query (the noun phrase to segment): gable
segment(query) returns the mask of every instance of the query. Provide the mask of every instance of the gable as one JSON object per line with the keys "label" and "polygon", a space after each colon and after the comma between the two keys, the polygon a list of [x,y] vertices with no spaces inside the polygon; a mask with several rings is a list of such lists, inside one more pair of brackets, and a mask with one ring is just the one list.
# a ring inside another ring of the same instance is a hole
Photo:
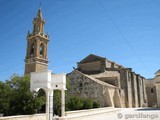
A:
{"label": "gable", "polygon": [[86,63],[98,61],[105,60],[107,59],[93,54],[91,54],[89,55],[79,62],[80,63]]}

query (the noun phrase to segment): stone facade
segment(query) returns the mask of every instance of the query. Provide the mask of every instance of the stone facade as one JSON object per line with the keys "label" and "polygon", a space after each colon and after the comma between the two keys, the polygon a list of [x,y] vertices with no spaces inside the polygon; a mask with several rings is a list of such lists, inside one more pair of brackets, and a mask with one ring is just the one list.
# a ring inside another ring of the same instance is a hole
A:
{"label": "stone facade", "polygon": [[149,79],[145,81],[147,94],[148,100],[148,106],[151,107],[159,107],[160,109],[160,70],[155,73],[155,77],[151,79]]}
{"label": "stone facade", "polygon": [[70,78],[71,84],[71,89],[70,93],[73,95],[79,96],[83,98],[90,98],[98,102],[103,106],[108,107],[140,107],[147,106],[147,98],[145,86],[144,82],[145,78],[139,75],[140,74],[136,74],[129,68],[125,68],[122,66],[114,62],[102,57],[91,54],[82,60],[82,61],[78,62],[78,65],[76,69],[71,72],[68,76]]}
{"label": "stone facade", "polygon": [[[101,104],[101,106],[113,106],[122,107],[122,103],[121,105],[120,101],[115,101],[117,100],[113,98],[121,99],[118,91],[119,91],[118,87],[108,84],[88,75],[84,74],[81,72],[77,70],[74,70],[70,75],[69,73],[71,88],[71,92],[70,90],[71,95],[77,95],[81,97],[88,98],[90,98],[97,102]],[[107,96],[109,97],[104,97]]]}
{"label": "stone facade", "polygon": [[25,74],[29,74],[31,72],[36,72],[43,71],[48,69],[48,42],[49,36],[46,34],[44,34],[44,26],[45,22],[42,16],[41,8],[40,8],[36,17],[34,18],[33,23],[33,31],[32,33],[28,32],[27,39],[27,49],[25,61]]}

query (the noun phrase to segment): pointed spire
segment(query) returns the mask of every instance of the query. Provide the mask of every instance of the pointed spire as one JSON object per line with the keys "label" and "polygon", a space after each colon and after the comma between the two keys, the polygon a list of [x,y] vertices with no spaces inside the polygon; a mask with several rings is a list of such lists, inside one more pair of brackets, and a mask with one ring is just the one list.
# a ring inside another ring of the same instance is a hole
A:
{"label": "pointed spire", "polygon": [[42,13],[41,8],[40,6],[37,14],[38,19],[39,18],[42,18]]}
{"label": "pointed spire", "polygon": [[42,34],[44,30],[44,27],[45,21],[42,17],[42,12],[41,7],[39,7],[37,15],[34,19],[33,22],[33,26],[34,24],[33,29],[33,33],[41,33]]}

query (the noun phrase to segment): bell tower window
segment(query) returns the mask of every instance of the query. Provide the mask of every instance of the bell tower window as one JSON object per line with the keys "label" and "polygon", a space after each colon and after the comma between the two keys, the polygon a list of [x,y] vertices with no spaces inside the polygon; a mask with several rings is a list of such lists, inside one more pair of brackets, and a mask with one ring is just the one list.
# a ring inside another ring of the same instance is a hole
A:
{"label": "bell tower window", "polygon": [[35,43],[32,43],[31,48],[31,55],[33,55],[35,50]]}
{"label": "bell tower window", "polygon": [[44,53],[44,46],[41,42],[40,49],[40,55],[43,55]]}

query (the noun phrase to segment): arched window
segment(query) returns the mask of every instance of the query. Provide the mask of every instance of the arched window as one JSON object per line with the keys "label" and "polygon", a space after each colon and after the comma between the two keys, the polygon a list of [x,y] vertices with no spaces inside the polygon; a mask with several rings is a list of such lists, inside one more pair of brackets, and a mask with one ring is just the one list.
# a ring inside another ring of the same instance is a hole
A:
{"label": "arched window", "polygon": [[35,43],[33,42],[31,46],[31,55],[34,54],[35,47]]}
{"label": "arched window", "polygon": [[40,49],[40,55],[43,55],[44,53],[44,46],[41,42]]}

